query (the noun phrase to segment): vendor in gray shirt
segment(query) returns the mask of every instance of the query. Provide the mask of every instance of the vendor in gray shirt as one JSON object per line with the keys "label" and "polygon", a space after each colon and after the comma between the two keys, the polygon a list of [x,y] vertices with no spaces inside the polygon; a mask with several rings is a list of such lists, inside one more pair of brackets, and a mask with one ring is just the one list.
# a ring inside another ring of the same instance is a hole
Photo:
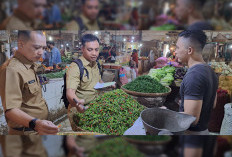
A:
{"label": "vendor in gray shirt", "polygon": [[206,37],[205,33],[201,30],[187,30],[180,33],[176,46],[176,56],[179,62],[186,64],[189,68],[182,82],[180,89],[181,102],[180,107],[180,112],[194,116],[196,119],[191,126],[186,132],[186,134],[193,134],[195,135],[202,134],[206,135],[209,134],[207,127],[209,122],[212,109],[216,106],[216,91],[218,87],[218,81],[217,77],[215,73],[204,61],[202,55],[202,50],[206,43]]}

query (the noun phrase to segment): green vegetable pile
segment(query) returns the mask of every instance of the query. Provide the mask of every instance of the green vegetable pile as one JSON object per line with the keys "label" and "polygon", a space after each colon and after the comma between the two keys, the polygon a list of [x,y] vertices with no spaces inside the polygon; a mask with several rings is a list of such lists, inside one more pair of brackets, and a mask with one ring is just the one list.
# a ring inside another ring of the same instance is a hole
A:
{"label": "green vegetable pile", "polygon": [[106,93],[105,93],[93,101],[89,103],[89,109],[88,109],[83,113],[78,113],[73,116],[73,119],[77,126],[78,126],[84,130],[89,131],[96,132],[109,135],[123,135],[126,130],[132,126],[134,122],[139,116],[142,110],[145,108],[141,105],[135,100],[130,96],[123,91],[119,89],[108,92]]}
{"label": "green vegetable pile", "polygon": [[72,61],[71,57],[67,57],[63,56],[61,58],[62,62],[70,64]]}
{"label": "green vegetable pile", "polygon": [[166,135],[162,136],[160,136],[156,135],[158,136],[146,135],[147,136],[139,135],[132,135],[128,136],[124,136],[126,137],[134,140],[153,142],[154,141],[168,141],[170,138],[170,136],[164,136]]}
{"label": "green vegetable pile", "polygon": [[66,70],[61,70],[63,71],[52,73],[50,73],[43,75],[50,79],[59,78],[63,78],[64,74],[65,74]]}
{"label": "green vegetable pile", "polygon": [[116,137],[118,138],[115,138],[107,140],[101,144],[100,144],[97,146],[90,152],[89,157],[145,157],[145,155],[138,151],[134,145],[130,144],[121,137]]}
{"label": "green vegetable pile", "polygon": [[174,80],[174,77],[173,76],[175,72],[175,67],[166,66],[160,69],[154,69],[150,70],[149,74],[148,75],[152,77],[154,79],[160,82],[162,85],[167,86],[171,85]]}
{"label": "green vegetable pile", "polygon": [[138,77],[133,81],[125,85],[124,88],[131,91],[146,93],[166,93],[170,90],[169,89],[161,84],[155,79],[154,79],[151,77],[147,75],[143,75]]}

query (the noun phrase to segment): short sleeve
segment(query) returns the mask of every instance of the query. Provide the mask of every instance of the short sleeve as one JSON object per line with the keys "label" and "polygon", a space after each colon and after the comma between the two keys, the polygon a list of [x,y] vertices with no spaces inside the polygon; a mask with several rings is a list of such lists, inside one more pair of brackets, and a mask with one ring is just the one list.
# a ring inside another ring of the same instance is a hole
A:
{"label": "short sleeve", "polygon": [[206,86],[206,82],[204,82],[204,78],[200,75],[196,73],[192,73],[188,74],[184,80],[184,100],[203,100],[203,97]]}
{"label": "short sleeve", "polygon": [[80,72],[78,67],[76,63],[71,63],[71,64],[66,73],[66,88],[68,89],[72,89],[76,90],[80,85]]}
{"label": "short sleeve", "polygon": [[7,68],[6,71],[6,76],[5,91],[6,109],[7,110],[15,108],[20,108],[22,104],[22,99],[23,81],[21,76],[20,78],[20,74],[12,68]]}

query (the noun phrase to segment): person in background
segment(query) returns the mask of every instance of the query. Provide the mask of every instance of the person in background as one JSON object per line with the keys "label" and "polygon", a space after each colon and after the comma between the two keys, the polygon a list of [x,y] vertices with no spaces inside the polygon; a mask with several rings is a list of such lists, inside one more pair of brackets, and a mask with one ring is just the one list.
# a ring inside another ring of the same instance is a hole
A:
{"label": "person in background", "polygon": [[103,58],[104,60],[108,60],[109,56],[108,49],[108,47],[104,47],[102,52],[99,53],[99,58]]}
{"label": "person in background", "polygon": [[5,53],[6,52],[0,52],[0,67],[7,59],[8,61],[8,58]]}
{"label": "person in background", "polygon": [[50,42],[49,47],[51,50],[51,59],[50,66],[57,65],[55,64],[61,63],[61,55],[59,50],[56,46],[55,48],[55,43],[54,42]]}
{"label": "person in background", "polygon": [[109,54],[110,58],[109,59],[110,63],[115,63],[116,59],[116,47],[111,47],[109,51]]}
{"label": "person in background", "polygon": [[176,45],[176,56],[181,63],[186,64],[189,68],[182,82],[180,89],[181,102],[180,106],[179,111],[196,117],[196,119],[189,128],[186,132],[186,134],[201,135],[208,135],[209,133],[208,129],[208,125],[212,110],[216,105],[217,98],[218,80],[216,75],[209,65],[206,64],[203,59],[202,54],[203,49],[206,43],[207,38],[205,34],[202,30],[186,30],[180,33]]}
{"label": "person in background", "polygon": [[203,16],[202,10],[206,0],[176,0],[176,6],[175,10],[176,16],[179,21],[183,23],[187,23],[188,26],[187,29],[192,30],[213,30],[213,28],[210,23],[205,20]]}
{"label": "person in background", "polygon": [[[51,60],[51,51],[49,47],[47,46],[44,52],[43,56],[43,60],[42,64],[43,64],[47,67],[48,67],[52,64],[50,64]],[[48,41],[47,44],[48,45],[49,45]]]}
{"label": "person in background", "polygon": [[73,20],[69,23],[66,25],[66,29],[69,30],[99,30],[101,29],[101,25],[97,18],[99,13],[99,1],[97,0],[82,0],[82,13],[77,18]]}
{"label": "person in background", "polygon": [[61,26],[59,26],[62,21],[61,12],[59,7],[55,4],[54,0],[48,0],[47,8],[44,13],[44,17],[45,23],[48,25],[45,27],[50,28],[58,28]]}
{"label": "person in background", "polygon": [[138,51],[135,49],[133,49],[132,56],[131,54],[132,60],[136,63],[136,67],[138,67]]}
{"label": "person in background", "polygon": [[18,4],[18,6],[14,11],[13,15],[8,18],[5,20],[3,22],[0,26],[0,30],[32,30],[36,29],[38,25],[36,22],[42,15],[43,12],[46,4],[46,0],[17,0]]}

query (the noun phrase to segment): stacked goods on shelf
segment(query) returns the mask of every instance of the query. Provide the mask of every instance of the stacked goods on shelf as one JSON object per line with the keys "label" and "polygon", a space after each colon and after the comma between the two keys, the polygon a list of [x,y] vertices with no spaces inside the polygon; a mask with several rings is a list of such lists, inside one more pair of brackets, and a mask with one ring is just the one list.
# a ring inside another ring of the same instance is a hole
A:
{"label": "stacked goods on shelf", "polygon": [[154,79],[160,82],[162,85],[167,86],[171,85],[174,80],[173,74],[175,73],[175,68],[170,66],[166,66],[160,69],[152,69],[150,70],[148,75],[152,77]]}
{"label": "stacked goods on shelf", "polygon": [[78,113],[73,116],[73,120],[76,125],[83,130],[105,134],[110,135],[123,135],[125,131],[131,127],[136,119],[140,116],[140,112],[145,108],[130,96],[123,91],[119,89],[117,90],[116,90],[105,93],[90,103],[89,104],[89,109],[87,110],[83,113]]}

